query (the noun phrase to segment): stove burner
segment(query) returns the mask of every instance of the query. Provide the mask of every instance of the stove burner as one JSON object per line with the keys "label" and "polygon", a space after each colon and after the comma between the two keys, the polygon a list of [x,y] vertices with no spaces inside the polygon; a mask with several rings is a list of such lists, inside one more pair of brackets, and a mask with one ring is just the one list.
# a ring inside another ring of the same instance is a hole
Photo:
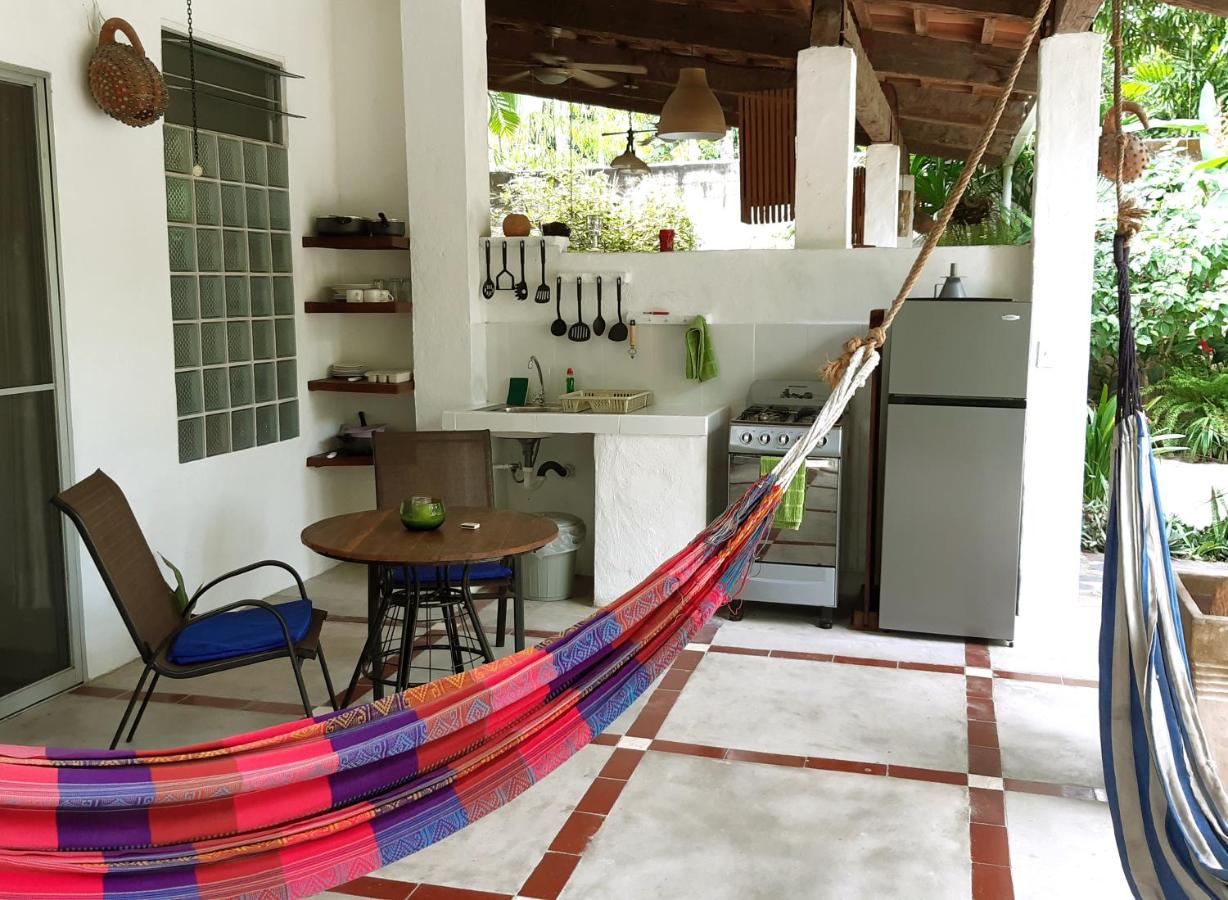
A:
{"label": "stove burner", "polygon": [[735,423],[764,424],[784,424],[809,425],[813,423],[817,415],[817,409],[808,407],[760,406],[751,406],[745,410],[735,419]]}

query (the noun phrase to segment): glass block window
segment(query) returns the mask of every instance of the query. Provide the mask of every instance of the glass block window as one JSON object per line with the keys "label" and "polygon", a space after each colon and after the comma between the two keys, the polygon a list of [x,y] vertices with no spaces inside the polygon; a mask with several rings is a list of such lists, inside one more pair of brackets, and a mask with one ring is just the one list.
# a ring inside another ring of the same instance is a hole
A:
{"label": "glass block window", "polygon": [[188,128],[164,124],[164,138],[170,283],[180,463],[298,437],[299,431],[296,348],[286,150],[283,145],[201,130],[203,176],[191,174],[191,134]]}

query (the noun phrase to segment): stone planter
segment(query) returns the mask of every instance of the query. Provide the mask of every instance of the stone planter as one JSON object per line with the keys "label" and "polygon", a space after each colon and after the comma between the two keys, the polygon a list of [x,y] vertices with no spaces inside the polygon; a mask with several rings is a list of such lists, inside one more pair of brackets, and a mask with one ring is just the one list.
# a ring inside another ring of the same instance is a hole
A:
{"label": "stone planter", "polygon": [[1215,759],[1221,779],[1228,783],[1228,616],[1211,615],[1209,611],[1218,597],[1222,603],[1228,596],[1228,565],[1174,560],[1173,564],[1181,612],[1181,619],[1201,721]]}

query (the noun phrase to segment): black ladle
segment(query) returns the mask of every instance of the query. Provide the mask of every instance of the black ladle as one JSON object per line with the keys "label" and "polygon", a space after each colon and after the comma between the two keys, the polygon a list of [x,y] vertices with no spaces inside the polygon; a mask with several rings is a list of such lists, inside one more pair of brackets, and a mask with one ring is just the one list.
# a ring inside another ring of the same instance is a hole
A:
{"label": "black ladle", "polygon": [[623,323],[621,306],[622,298],[622,279],[620,275],[616,280],[616,294],[618,321],[609,328],[608,338],[613,341],[619,342],[627,340],[628,335],[628,327]]}
{"label": "black ladle", "polygon": [[[495,285],[497,290],[515,290],[516,284],[516,279],[512,272],[508,269],[507,256],[507,242],[505,238],[502,245],[502,269],[495,275]],[[502,283],[505,275],[507,279],[506,286]]]}
{"label": "black ladle", "polygon": [[488,239],[485,243],[486,273],[486,278],[482,286],[481,291],[483,297],[488,300],[492,298],[495,292],[495,286],[491,276],[491,268],[490,257],[491,243]]}
{"label": "black ladle", "polygon": [[522,239],[519,250],[521,275],[519,281],[515,287],[515,296],[517,300],[522,301],[526,300],[528,296],[528,287],[525,276],[525,241]]}
{"label": "black ladle", "polygon": [[597,303],[597,315],[592,324],[592,332],[600,337],[605,331],[606,327],[606,322],[602,315],[602,280],[601,276],[596,276]]}
{"label": "black ladle", "polygon": [[568,329],[566,321],[562,318],[561,311],[561,276],[556,279],[555,299],[556,297],[556,317],[551,326],[551,333],[555,336],[561,336],[565,335]]}

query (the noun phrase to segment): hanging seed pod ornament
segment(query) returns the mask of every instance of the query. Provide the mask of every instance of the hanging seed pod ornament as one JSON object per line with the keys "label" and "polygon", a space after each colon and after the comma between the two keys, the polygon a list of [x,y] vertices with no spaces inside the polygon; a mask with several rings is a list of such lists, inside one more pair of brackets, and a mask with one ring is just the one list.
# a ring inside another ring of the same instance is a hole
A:
{"label": "hanging seed pod ornament", "polygon": [[[1102,134],[1099,141],[1099,157],[1098,168],[1101,175],[1111,181],[1116,180],[1118,147],[1114,108],[1110,107],[1106,113],[1102,125]],[[1123,183],[1136,181],[1143,173],[1150,158],[1150,152],[1143,140],[1138,134],[1126,134],[1124,152],[1121,164],[1121,179]],[[1146,112],[1139,104],[1124,100],[1121,104],[1122,111],[1134,114],[1145,128],[1149,127],[1149,122]]]}
{"label": "hanging seed pod ornament", "polygon": [[[132,26],[122,18],[110,18],[102,25],[98,45],[89,63],[88,78],[91,94],[100,108],[110,116],[130,126],[141,127],[154,123],[165,114],[168,102],[167,88],[162,75],[154,63],[146,57],[140,40]],[[130,44],[116,43],[116,31],[123,32]]]}

